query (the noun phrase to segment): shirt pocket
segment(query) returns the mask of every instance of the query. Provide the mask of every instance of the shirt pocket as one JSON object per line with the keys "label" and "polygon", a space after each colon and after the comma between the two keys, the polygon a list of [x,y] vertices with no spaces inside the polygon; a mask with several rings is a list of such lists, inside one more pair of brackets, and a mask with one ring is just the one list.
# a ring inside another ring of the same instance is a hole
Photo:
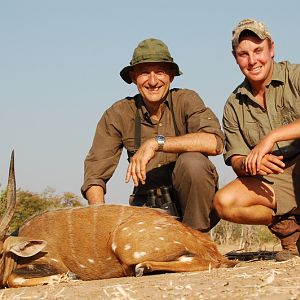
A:
{"label": "shirt pocket", "polygon": [[251,122],[247,121],[249,122],[245,122],[243,131],[245,140],[249,147],[252,148],[258,143],[261,138],[261,130],[258,122]]}
{"label": "shirt pocket", "polygon": [[281,121],[281,125],[286,125],[293,122],[298,119],[299,119],[299,115],[297,110],[293,107],[283,107],[279,112],[279,117]]}

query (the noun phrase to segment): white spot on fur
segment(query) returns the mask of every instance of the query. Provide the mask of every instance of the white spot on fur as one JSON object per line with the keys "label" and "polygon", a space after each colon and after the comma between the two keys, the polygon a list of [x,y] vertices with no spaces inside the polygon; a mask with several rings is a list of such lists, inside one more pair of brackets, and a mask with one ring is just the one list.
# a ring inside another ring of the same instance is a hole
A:
{"label": "white spot on fur", "polygon": [[86,266],[81,264],[78,265],[82,268],[86,268]]}
{"label": "white spot on fur", "polygon": [[156,246],[154,250],[159,251],[161,249],[157,247]]}
{"label": "white spot on fur", "polygon": [[108,261],[112,260],[112,257],[109,257],[105,259]]}
{"label": "white spot on fur", "polygon": [[88,263],[89,262],[93,264],[96,262],[92,259],[88,259]]}
{"label": "white spot on fur", "polygon": [[111,245],[113,251],[115,252],[115,251],[117,247],[118,246],[114,243],[112,243],[112,247]]}
{"label": "white spot on fur", "polygon": [[129,237],[132,235],[132,232],[131,232],[126,236]]}
{"label": "white spot on fur", "polygon": [[128,230],[128,227],[125,227],[121,230],[125,231]]}
{"label": "white spot on fur", "polygon": [[135,256],[133,257],[137,259],[146,255],[146,252],[134,252],[133,256]]}
{"label": "white spot on fur", "polygon": [[183,256],[181,256],[178,260],[178,261],[185,262],[192,262],[193,261],[193,257]]}
{"label": "white spot on fur", "polygon": [[124,250],[128,250],[131,249],[131,245],[130,244],[126,244],[124,247]]}
{"label": "white spot on fur", "polygon": [[53,258],[52,257],[51,261],[58,262],[58,260]]}
{"label": "white spot on fur", "polygon": [[174,244],[183,244],[181,242],[177,241],[173,241]]}
{"label": "white spot on fur", "polygon": [[139,222],[136,224],[140,225],[144,224],[144,221],[140,221],[142,222]]}
{"label": "white spot on fur", "polygon": [[144,229],[140,229],[142,230],[139,230],[139,232],[143,232],[147,230]]}
{"label": "white spot on fur", "polygon": [[154,228],[159,230],[163,229],[161,228],[162,227],[156,226]]}
{"label": "white spot on fur", "polygon": [[166,239],[163,237],[159,237],[160,240],[164,241]]}
{"label": "white spot on fur", "polygon": [[25,282],[26,280],[23,278],[17,277],[19,278],[15,278],[13,281],[14,284],[21,284]]}

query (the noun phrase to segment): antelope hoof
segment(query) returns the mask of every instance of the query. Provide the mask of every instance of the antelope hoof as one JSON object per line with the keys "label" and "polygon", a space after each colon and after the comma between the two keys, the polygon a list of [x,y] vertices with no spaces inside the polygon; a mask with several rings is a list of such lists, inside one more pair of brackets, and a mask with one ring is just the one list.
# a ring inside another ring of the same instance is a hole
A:
{"label": "antelope hoof", "polygon": [[67,272],[62,274],[50,276],[50,281],[47,283],[51,285],[51,284],[62,283],[66,283],[71,281],[78,280],[79,278],[76,274],[71,272]]}
{"label": "antelope hoof", "polygon": [[135,276],[138,277],[142,277],[144,273],[144,268],[141,263],[139,265],[138,263],[135,267]]}
{"label": "antelope hoof", "polygon": [[136,277],[140,277],[147,273],[151,271],[150,265],[149,267],[148,265],[143,263],[140,263],[135,266],[135,275]]}
{"label": "antelope hoof", "polygon": [[67,272],[66,275],[69,280],[80,280],[80,277],[76,274],[72,272]]}

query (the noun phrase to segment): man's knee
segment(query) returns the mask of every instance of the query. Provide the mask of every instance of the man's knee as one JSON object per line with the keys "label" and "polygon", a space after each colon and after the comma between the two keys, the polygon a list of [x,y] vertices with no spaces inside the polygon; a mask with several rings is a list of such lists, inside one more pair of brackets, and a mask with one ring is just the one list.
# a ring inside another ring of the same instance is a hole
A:
{"label": "man's knee", "polygon": [[222,189],[218,191],[217,191],[214,197],[213,202],[215,209],[220,218],[225,220],[230,219],[230,215],[232,210],[234,200],[233,202],[233,200],[231,195],[226,190]]}
{"label": "man's knee", "polygon": [[176,162],[175,169],[175,171],[182,173],[180,174],[184,173],[187,176],[195,177],[196,176],[198,177],[203,175],[207,173],[212,169],[214,169],[214,166],[206,156],[200,153],[196,152],[185,152],[187,153],[182,153],[178,158]]}

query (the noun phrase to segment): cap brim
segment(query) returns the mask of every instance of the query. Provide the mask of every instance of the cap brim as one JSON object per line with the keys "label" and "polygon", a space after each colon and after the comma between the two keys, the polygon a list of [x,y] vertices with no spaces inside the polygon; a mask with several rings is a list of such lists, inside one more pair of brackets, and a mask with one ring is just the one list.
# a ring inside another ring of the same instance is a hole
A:
{"label": "cap brim", "polygon": [[[129,75],[130,71],[133,69],[134,65],[132,66],[130,66],[132,65],[124,67],[120,72],[120,75],[121,77],[126,83],[131,84],[132,82],[132,81]],[[172,62],[165,62],[164,60],[164,63],[168,63],[172,64],[175,68],[176,71],[175,76],[179,76],[183,74],[180,70],[178,65],[176,63]],[[143,62],[146,63],[150,63],[152,62]],[[157,62],[158,61],[153,61],[152,63],[155,62]]]}
{"label": "cap brim", "polygon": [[270,36],[263,33],[255,28],[249,27],[247,27],[243,28],[235,33],[233,40],[232,38],[232,44],[233,46],[237,46],[239,43],[240,36],[242,33],[243,32],[247,30],[253,32],[256,36],[262,40],[266,39],[267,38],[271,38]]}
{"label": "cap brim", "polygon": [[131,84],[132,82],[131,77],[130,79],[129,73],[133,68],[133,66],[127,66],[125,67],[120,71],[120,75],[121,77],[126,83]]}

